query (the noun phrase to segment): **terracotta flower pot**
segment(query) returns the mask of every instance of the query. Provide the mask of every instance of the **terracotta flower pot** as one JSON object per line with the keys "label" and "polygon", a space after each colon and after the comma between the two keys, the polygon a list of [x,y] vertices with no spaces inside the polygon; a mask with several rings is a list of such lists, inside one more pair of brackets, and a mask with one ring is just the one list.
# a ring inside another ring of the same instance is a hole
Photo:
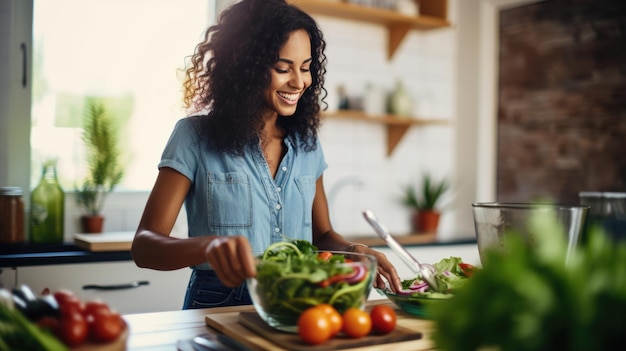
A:
{"label": "terracotta flower pot", "polygon": [[428,233],[436,233],[437,231],[440,216],[440,212],[433,210],[420,210],[414,212],[412,220],[413,229],[415,233],[421,234]]}
{"label": "terracotta flower pot", "polygon": [[101,233],[103,229],[104,217],[100,215],[82,215],[81,218],[81,222],[84,233]]}

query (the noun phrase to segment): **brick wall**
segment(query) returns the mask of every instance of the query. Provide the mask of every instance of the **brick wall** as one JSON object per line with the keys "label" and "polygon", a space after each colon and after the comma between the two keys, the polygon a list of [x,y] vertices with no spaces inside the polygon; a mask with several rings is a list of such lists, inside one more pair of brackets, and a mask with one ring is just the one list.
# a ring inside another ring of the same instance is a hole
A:
{"label": "brick wall", "polygon": [[500,19],[500,66],[498,119],[497,184],[498,200],[524,202],[545,198],[564,203],[578,203],[578,191],[626,191],[626,2],[619,0],[555,0],[501,11]]}

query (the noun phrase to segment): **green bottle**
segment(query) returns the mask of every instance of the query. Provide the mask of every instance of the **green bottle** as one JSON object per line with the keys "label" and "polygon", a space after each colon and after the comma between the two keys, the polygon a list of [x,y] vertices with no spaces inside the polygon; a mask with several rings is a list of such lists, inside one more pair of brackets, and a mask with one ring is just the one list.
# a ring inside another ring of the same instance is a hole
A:
{"label": "green bottle", "polygon": [[41,180],[31,194],[30,242],[35,243],[62,243],[64,238],[64,208],[65,194],[57,179],[56,160],[48,160],[43,163]]}

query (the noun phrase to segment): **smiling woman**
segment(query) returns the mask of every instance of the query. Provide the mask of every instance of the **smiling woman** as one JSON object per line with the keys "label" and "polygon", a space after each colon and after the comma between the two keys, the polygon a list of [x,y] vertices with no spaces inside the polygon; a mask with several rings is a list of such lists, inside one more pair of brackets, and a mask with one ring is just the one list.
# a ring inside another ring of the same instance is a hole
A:
{"label": "smiling woman", "polygon": [[142,0],[113,0],[104,2],[95,0],[35,0],[33,10],[33,56],[31,140],[31,185],[39,178],[38,165],[44,157],[57,156],[59,178],[65,190],[71,190],[85,174],[84,148],[81,139],[85,100],[95,97],[105,102],[110,115],[118,126],[125,177],[118,190],[147,190],[156,175],[156,164],[168,134],[175,121],[184,115],[181,99],[179,75],[186,58],[204,30],[214,20],[215,0],[158,1]]}

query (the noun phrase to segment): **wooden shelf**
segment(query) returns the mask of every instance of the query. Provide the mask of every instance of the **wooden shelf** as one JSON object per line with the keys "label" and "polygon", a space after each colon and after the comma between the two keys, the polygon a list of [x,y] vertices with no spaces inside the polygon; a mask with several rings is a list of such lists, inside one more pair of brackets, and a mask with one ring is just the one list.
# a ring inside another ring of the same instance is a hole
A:
{"label": "wooden shelf", "polygon": [[410,117],[400,117],[393,115],[382,115],[376,116],[368,115],[360,111],[348,110],[341,110],[331,113],[325,113],[324,117],[328,118],[357,120],[384,124],[387,129],[387,156],[390,156],[408,129],[413,126],[438,125],[447,125],[449,121],[440,119],[422,119]]}
{"label": "wooden shelf", "polygon": [[[437,235],[432,233],[410,233],[412,234],[398,235],[394,235],[394,238],[402,245],[408,246],[410,245],[429,244],[437,242]],[[381,246],[385,246],[387,245],[384,240],[376,236],[350,236],[346,235],[345,238],[352,242],[356,242],[361,243],[367,245],[371,247]]]}
{"label": "wooden shelf", "polygon": [[289,0],[289,2],[310,13],[336,17],[379,24],[385,26],[388,31],[388,59],[391,59],[407,33],[411,30],[427,30],[445,27],[450,25],[447,19],[447,0],[419,0],[420,15],[415,17],[405,15],[401,13],[394,11],[344,2],[336,2],[320,0]]}

